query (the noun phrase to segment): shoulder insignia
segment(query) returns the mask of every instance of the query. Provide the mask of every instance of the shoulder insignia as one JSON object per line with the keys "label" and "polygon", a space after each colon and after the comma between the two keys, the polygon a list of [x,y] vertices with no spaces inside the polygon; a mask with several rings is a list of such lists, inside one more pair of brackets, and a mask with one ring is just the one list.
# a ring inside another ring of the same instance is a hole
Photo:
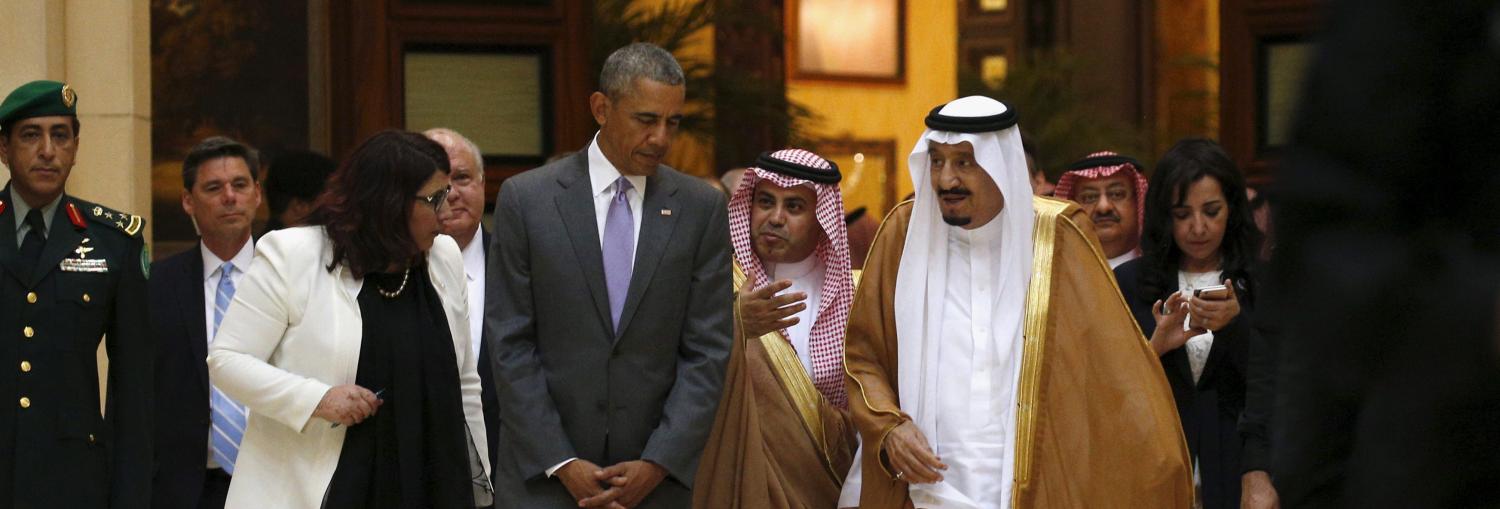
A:
{"label": "shoulder insignia", "polygon": [[82,214],[72,202],[66,204],[65,209],[70,222],[74,225],[75,228],[81,229],[86,227],[86,224]]}
{"label": "shoulder insignia", "polygon": [[[81,215],[96,222],[119,230],[130,236],[139,236],[145,224],[145,220],[139,216],[109,209],[96,204],[92,204],[79,200],[77,209]],[[88,213],[81,213],[86,209]]]}

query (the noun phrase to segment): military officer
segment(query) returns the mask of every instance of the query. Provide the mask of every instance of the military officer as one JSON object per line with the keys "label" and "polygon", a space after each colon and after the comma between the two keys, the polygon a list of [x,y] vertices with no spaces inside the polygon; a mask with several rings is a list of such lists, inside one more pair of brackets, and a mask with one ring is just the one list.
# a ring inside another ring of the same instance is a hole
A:
{"label": "military officer", "polygon": [[[62,82],[34,81],[15,89],[0,104],[0,157],[12,177],[0,192],[0,507],[141,508],[148,506],[152,471],[150,424],[153,350],[147,335],[146,282],[149,261],[142,238],[143,219],[68,196],[64,190],[79,146],[78,94]],[[108,351],[107,397],[101,399],[96,351],[102,338]]]}

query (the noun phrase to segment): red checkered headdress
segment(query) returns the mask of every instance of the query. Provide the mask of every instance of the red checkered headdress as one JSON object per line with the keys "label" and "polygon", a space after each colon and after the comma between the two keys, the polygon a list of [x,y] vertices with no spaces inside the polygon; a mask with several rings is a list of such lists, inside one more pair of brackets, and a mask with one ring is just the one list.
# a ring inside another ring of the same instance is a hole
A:
{"label": "red checkered headdress", "polygon": [[1055,190],[1055,198],[1076,201],[1077,182],[1081,179],[1088,180],[1107,178],[1122,173],[1129,176],[1135,187],[1135,194],[1138,234],[1144,230],[1144,200],[1148,184],[1144,172],[1144,167],[1138,160],[1109,151],[1100,151],[1093,153],[1069,166],[1067,171],[1060,177]]}
{"label": "red checkered headdress", "polygon": [[841,193],[838,186],[839,174],[836,165],[809,151],[798,149],[784,149],[776,152],[762,154],[753,166],[748,168],[729,203],[730,230],[735,259],[748,277],[747,283],[759,287],[771,283],[770,277],[752,249],[750,215],[754,188],[759,181],[767,180],[784,189],[805,184],[816,192],[815,216],[825,235],[813,254],[823,264],[824,278],[821,288],[821,301],[809,333],[809,346],[813,369],[811,376],[814,387],[839,409],[848,408],[844,377],[844,334],[854,293],[850,269],[851,263]]}

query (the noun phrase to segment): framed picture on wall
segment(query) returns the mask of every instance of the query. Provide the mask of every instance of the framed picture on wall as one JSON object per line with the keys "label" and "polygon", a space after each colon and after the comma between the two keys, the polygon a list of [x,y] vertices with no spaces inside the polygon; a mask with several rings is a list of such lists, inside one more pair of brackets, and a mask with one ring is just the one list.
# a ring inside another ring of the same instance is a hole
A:
{"label": "framed picture on wall", "polygon": [[880,83],[904,83],[905,31],[905,0],[788,0],[787,5],[787,39],[786,52],[789,78],[803,80],[823,80]]}
{"label": "framed picture on wall", "polygon": [[541,165],[555,150],[552,109],[547,108],[552,99],[552,53],[547,47],[536,46],[409,42],[404,45],[400,70],[402,103],[401,115],[406,129],[419,132],[434,127],[450,128],[467,136],[481,149],[486,179],[486,195],[493,198],[504,178]]}
{"label": "framed picture on wall", "polygon": [[897,165],[894,139],[864,139],[844,138],[824,140],[817,144],[816,153],[837,164],[842,175],[840,186],[844,201],[845,214],[863,207],[877,218],[882,218],[897,203],[896,188],[896,173]]}
{"label": "framed picture on wall", "polygon": [[1012,0],[961,0],[959,4],[960,10],[960,19],[964,22],[997,23],[1006,24],[1013,20]]}
{"label": "framed picture on wall", "polygon": [[1314,44],[1306,37],[1294,36],[1267,39],[1262,41],[1258,48],[1256,76],[1257,97],[1256,104],[1256,113],[1261,120],[1256,127],[1256,150],[1258,154],[1266,154],[1281,148],[1290,141],[1293,122],[1300,93],[1313,54]]}
{"label": "framed picture on wall", "polygon": [[488,162],[541,163],[551,151],[550,120],[546,109],[548,82],[548,54],[544,48],[469,46],[450,44],[417,45],[411,44],[403,56],[404,119],[406,129],[417,131],[435,127],[448,127],[465,134],[479,146]]}
{"label": "framed picture on wall", "polygon": [[983,80],[986,86],[998,89],[1007,77],[1015,55],[1015,40],[1007,37],[982,37],[980,38],[967,38],[960,42],[961,65],[975,73]]}

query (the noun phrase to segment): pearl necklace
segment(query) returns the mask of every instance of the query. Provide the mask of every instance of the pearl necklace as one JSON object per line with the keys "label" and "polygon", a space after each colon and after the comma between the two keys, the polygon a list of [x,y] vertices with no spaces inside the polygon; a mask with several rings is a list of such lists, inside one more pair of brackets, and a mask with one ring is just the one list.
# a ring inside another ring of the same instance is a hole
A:
{"label": "pearl necklace", "polygon": [[398,288],[393,291],[388,291],[383,288],[376,282],[376,290],[384,297],[388,299],[394,299],[401,295],[407,285],[410,271],[410,267],[407,267],[403,273],[403,277]]}

